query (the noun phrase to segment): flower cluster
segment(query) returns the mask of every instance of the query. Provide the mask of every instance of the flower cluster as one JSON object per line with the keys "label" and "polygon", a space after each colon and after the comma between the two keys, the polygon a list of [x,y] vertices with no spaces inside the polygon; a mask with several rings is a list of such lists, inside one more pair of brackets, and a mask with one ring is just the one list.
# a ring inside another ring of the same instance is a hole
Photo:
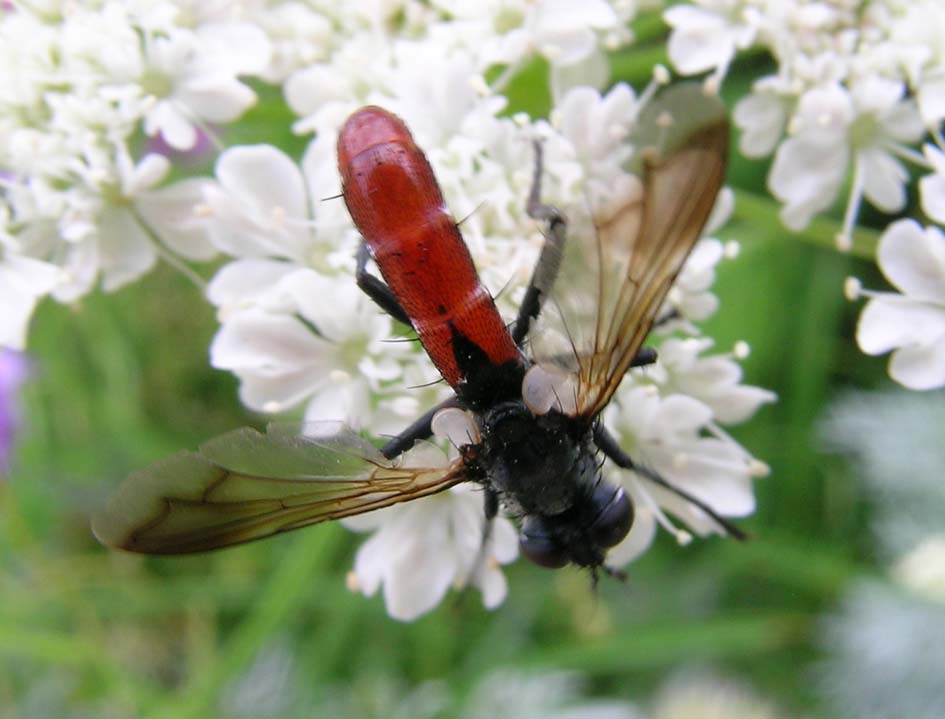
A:
{"label": "flower cluster", "polygon": [[[767,186],[782,204],[781,219],[791,230],[804,228],[814,216],[831,208],[845,186],[850,186],[842,228],[836,238],[838,247],[849,250],[862,199],[889,215],[905,209],[912,168],[919,170],[918,192],[921,209],[934,223],[945,224],[945,140],[940,129],[945,115],[945,47],[940,40],[945,29],[945,6],[932,0],[905,3],[885,0],[860,8],[856,3],[788,2],[783,0],[695,0],[692,5],[677,5],[664,13],[672,29],[668,53],[677,70],[685,74],[709,72],[708,84],[721,84],[737,54],[763,48],[774,58],[777,70],[754,81],[751,92],[737,103],[733,118],[742,131],[740,149],[747,157],[773,157]],[[875,296],[861,317],[858,340],[865,353],[875,354],[897,348],[889,368],[893,379],[915,390],[945,385],[944,333],[941,316],[941,252],[935,248],[939,231],[933,226],[924,232],[914,223],[890,225],[881,241],[878,260],[885,274],[907,295],[899,301],[889,294]],[[848,294],[858,295],[856,283],[850,282]],[[917,291],[916,273],[926,275]]]}
{"label": "flower cluster", "polygon": [[137,133],[161,137],[174,149],[189,150],[212,124],[233,121],[255,102],[255,95],[239,76],[257,74],[268,65],[271,50],[267,36],[255,25],[201,5],[52,2],[40,9],[21,3],[0,13],[0,196],[0,285],[7,311],[0,326],[0,345],[19,347],[25,343],[27,322],[37,299],[49,293],[61,302],[73,302],[99,282],[107,292],[116,289],[148,272],[160,254],[174,254],[196,261],[213,255],[213,247],[188,225],[191,208],[200,196],[194,183],[158,189],[171,169],[168,159],[152,154],[136,157]]}
{"label": "flower cluster", "polygon": [[[571,232],[592,232],[589,217],[622,201],[635,180],[623,167],[633,152],[629,131],[658,84],[638,95],[625,84],[600,94],[608,79],[605,52],[629,42],[634,3],[554,0],[466,4],[446,10],[437,3],[394,0],[384,3],[347,3],[318,9],[293,3],[214,4],[177,2],[65,4],[51,15],[15,8],[0,23],[0,169],[3,173],[0,214],[0,296],[7,292],[14,312],[0,320],[0,344],[23,344],[27,319],[38,296],[77,300],[100,280],[106,292],[138,278],[160,257],[179,265],[223,255],[205,291],[221,322],[210,352],[212,365],[237,375],[244,404],[263,413],[297,411],[308,421],[341,420],[376,436],[393,435],[450,393],[415,341],[357,290],[353,276],[359,238],[340,199],[334,144],[343,119],[363,104],[379,104],[401,115],[428,157],[481,275],[504,317],[514,316],[543,243],[543,227],[525,214],[537,138],[544,146],[543,199],[576,219]],[[716,265],[737,247],[705,238],[693,254],[670,297],[660,363],[630,376],[608,412],[617,432],[637,459],[723,515],[745,515],[754,507],[750,480],[766,471],[722,427],[748,418],[774,395],[743,384],[739,364],[745,347],[715,355],[698,326],[719,307],[711,290]],[[499,567],[516,557],[515,530],[500,519],[485,546],[480,493],[457,489],[353,522],[376,532],[360,549],[350,584],[368,595],[382,589],[390,613],[407,620],[435,606],[451,586],[477,585],[488,607],[501,603],[507,589]],[[313,133],[300,163],[270,145],[228,147],[218,155],[213,178],[190,178],[166,185],[169,160],[137,149],[142,136],[158,135],[171,147],[184,151],[245,111],[255,99],[243,77],[281,84],[297,133]],[[684,539],[666,515],[671,512],[700,534],[721,530],[707,515],[640,476],[614,473],[638,505],[636,529],[610,560],[621,564],[646,549],[659,522]],[[503,115],[506,85],[536,57],[547,63],[553,109],[548,120]],[[723,193],[714,227],[731,211],[731,194]]]}
{"label": "flower cluster", "polygon": [[[755,81],[751,93],[737,103],[733,117],[742,131],[741,150],[747,157],[775,156],[768,180],[770,190],[783,203],[782,220],[792,229],[804,228],[813,216],[832,206],[852,169],[852,180],[843,230],[837,238],[840,247],[848,247],[862,198],[888,214],[904,208],[909,173],[902,160],[933,170],[941,151],[931,144],[926,149],[927,161],[910,147],[945,119],[945,105],[941,101],[945,56],[938,38],[945,23],[945,11],[939,2],[875,2],[862,9],[854,3],[790,2],[783,0],[697,0],[691,5],[678,5],[666,11],[665,18],[673,29],[669,44],[670,59],[683,74],[711,71],[708,82],[717,86],[723,80],[738,51],[761,48],[771,53],[777,65],[776,71]],[[943,200],[935,182],[921,184],[925,209],[941,206]]]}

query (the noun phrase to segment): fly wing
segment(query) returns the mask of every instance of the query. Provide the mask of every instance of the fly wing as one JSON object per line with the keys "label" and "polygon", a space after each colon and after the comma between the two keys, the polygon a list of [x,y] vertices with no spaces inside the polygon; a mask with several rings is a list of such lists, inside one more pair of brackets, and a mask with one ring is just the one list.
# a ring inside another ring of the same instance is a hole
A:
{"label": "fly wing", "polygon": [[[544,366],[558,364],[577,375],[567,391],[573,396],[557,398],[565,412],[591,420],[606,406],[646,338],[673,283],[708,220],[723,180],[728,150],[729,127],[722,102],[704,94],[700,86],[690,83],[670,87],[643,108],[634,132],[636,150],[631,168],[637,177],[629,179],[622,201],[612,204],[610,210],[596,210],[583,232],[580,226],[570,228],[560,274],[530,338],[536,362]],[[541,389],[529,388],[526,378],[525,394]]]}
{"label": "fly wing", "polygon": [[330,436],[307,437],[273,426],[264,435],[251,428],[238,429],[202,444],[197,452],[181,451],[129,476],[91,524],[95,536],[107,546],[145,554],[181,554],[204,551],[251,541],[332,519],[344,518],[439,492],[467,479],[461,459],[446,467],[401,467],[383,457],[372,445],[347,428]]}

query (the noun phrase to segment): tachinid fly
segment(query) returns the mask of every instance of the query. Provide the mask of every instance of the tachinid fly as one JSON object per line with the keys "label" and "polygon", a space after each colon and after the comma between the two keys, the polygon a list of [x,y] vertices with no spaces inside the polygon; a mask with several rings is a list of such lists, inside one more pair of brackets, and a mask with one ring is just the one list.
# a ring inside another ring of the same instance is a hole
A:
{"label": "tachinid fly", "polygon": [[[95,534],[105,545],[148,554],[182,554],[227,546],[437,493],[464,481],[483,487],[487,518],[502,508],[519,519],[522,552],[541,566],[559,567],[569,563],[608,571],[605,552],[625,538],[633,522],[633,507],[625,492],[601,477],[600,453],[622,468],[633,469],[694,504],[735,537],[741,533],[703,503],[632,461],[598,419],[629,368],[653,362],[656,353],[642,347],[670,288],[707,221],[725,174],[729,129],[722,104],[691,83],[668,88],[635,118],[635,170],[640,180],[639,192],[605,217],[594,217],[593,230],[569,238],[565,216],[540,201],[541,147],[536,144],[536,168],[527,212],[545,225],[545,242],[514,324],[508,329],[482,283],[427,161],[400,118],[377,106],[356,111],[339,131],[338,158],[345,202],[363,238],[357,260],[357,284],[386,312],[412,328],[455,396],[427,413],[379,449],[343,427],[329,436],[308,437],[273,425],[265,435],[245,427],[206,442],[195,452],[181,452],[130,476],[92,524]],[[431,437],[435,428],[466,423],[459,456],[448,468],[412,467],[399,459],[417,440]],[[367,271],[372,256],[383,280]]]}

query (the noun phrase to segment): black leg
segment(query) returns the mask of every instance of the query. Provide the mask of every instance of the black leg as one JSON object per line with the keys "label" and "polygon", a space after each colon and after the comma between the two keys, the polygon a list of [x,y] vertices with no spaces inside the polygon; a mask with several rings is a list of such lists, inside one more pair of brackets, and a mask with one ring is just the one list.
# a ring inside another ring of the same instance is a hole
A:
{"label": "black leg", "polygon": [[391,439],[381,447],[380,452],[388,459],[393,459],[411,448],[417,440],[429,438],[432,434],[431,422],[436,413],[443,409],[460,406],[457,397],[451,397],[428,411],[399,434]]}
{"label": "black leg", "polygon": [[637,353],[631,362],[630,367],[635,367],[646,366],[655,363],[657,359],[657,351],[651,348],[641,348]]}
{"label": "black leg", "polygon": [[535,141],[535,162],[533,180],[526,208],[529,216],[546,223],[545,242],[534,270],[512,331],[512,338],[518,346],[522,345],[528,333],[531,323],[538,315],[544,302],[551,290],[560,269],[566,236],[566,218],[557,208],[541,203],[541,180],[543,169],[543,154],[540,142]]}
{"label": "black leg", "polygon": [[491,523],[498,514],[499,508],[499,494],[490,486],[486,486],[484,490],[484,512],[487,523],[483,544],[488,538],[491,532]]}
{"label": "black leg", "polygon": [[372,275],[366,270],[367,262],[370,256],[366,242],[362,238],[357,255],[356,280],[359,288],[363,291],[385,312],[406,325],[413,326],[410,318],[400,305],[397,299],[391,290],[383,281]]}
{"label": "black leg", "polygon": [[720,516],[703,502],[682,489],[674,486],[654,471],[642,465],[635,463],[630,457],[619,445],[617,441],[601,423],[594,428],[594,441],[607,457],[620,467],[634,471],[648,480],[670,491],[694,505],[704,512],[725,530],[727,534],[739,540],[747,540],[747,535],[740,529],[732,523]]}

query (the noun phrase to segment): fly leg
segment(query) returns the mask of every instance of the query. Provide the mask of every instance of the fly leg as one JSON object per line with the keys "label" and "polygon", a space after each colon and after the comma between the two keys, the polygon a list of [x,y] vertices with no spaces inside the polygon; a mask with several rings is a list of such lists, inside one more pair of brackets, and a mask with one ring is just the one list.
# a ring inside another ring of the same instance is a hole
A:
{"label": "fly leg", "polygon": [[411,448],[417,440],[428,439],[432,434],[432,419],[440,410],[459,406],[458,398],[451,397],[431,409],[394,437],[381,447],[380,452],[388,459],[393,459]]}
{"label": "fly leg", "polygon": [[[528,286],[512,331],[512,337],[517,346],[521,347],[528,333],[532,321],[537,318],[545,300],[550,293],[560,270],[566,238],[567,220],[563,213],[556,207],[542,203],[541,198],[541,185],[543,170],[543,147],[537,140],[534,144],[535,156],[533,179],[526,207],[529,216],[546,224],[545,241]],[[639,350],[630,367],[644,366],[656,362],[656,351],[649,348]]]}
{"label": "fly leg", "polygon": [[532,321],[539,315],[542,305],[550,292],[560,269],[566,235],[567,220],[561,211],[550,205],[543,204],[541,200],[541,181],[543,170],[543,147],[537,140],[534,144],[535,150],[535,158],[533,179],[526,208],[529,216],[546,224],[545,241],[528,286],[512,331],[512,337],[517,346],[521,347],[528,333]]}
{"label": "fly leg", "polygon": [[362,238],[357,255],[356,278],[358,287],[384,311],[395,319],[407,325],[413,327],[409,316],[403,309],[392,291],[384,282],[367,271],[367,263],[370,256],[369,248],[366,242]]}
{"label": "fly leg", "polygon": [[657,351],[651,348],[641,348],[636,354],[631,362],[630,366],[631,368],[645,366],[655,363],[657,359]]}
{"label": "fly leg", "polygon": [[601,423],[594,428],[594,441],[601,451],[619,467],[631,470],[646,479],[672,492],[701,510],[720,526],[724,529],[727,534],[739,540],[747,539],[746,533],[732,523],[725,519],[703,502],[686,491],[673,485],[652,469],[636,463],[619,445],[616,439]]}

